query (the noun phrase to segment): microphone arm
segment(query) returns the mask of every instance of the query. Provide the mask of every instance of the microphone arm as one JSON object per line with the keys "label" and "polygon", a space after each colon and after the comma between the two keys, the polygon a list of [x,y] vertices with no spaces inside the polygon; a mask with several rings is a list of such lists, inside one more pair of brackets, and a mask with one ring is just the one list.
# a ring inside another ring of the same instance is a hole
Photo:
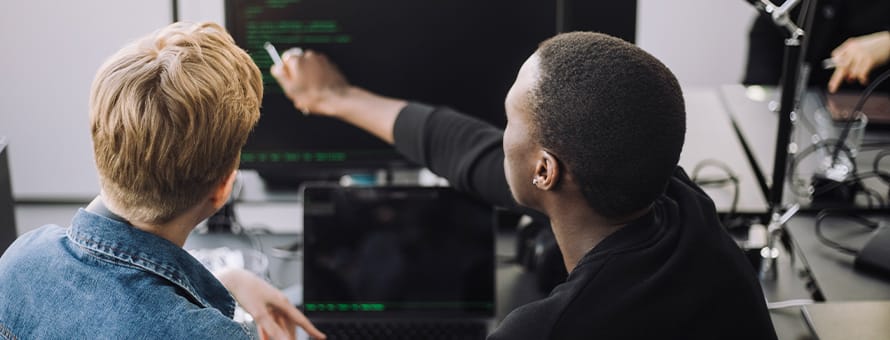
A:
{"label": "microphone arm", "polygon": [[[781,6],[776,6],[769,0],[745,0],[760,11],[769,15],[777,26],[785,28],[790,36],[784,41],[785,49],[781,85],[781,93],[775,154],[772,178],[768,201],[772,214],[772,220],[768,229],[768,245],[761,250],[761,266],[759,274],[761,280],[774,280],[776,275],[776,259],[779,253],[775,243],[784,230],[784,223],[797,212],[799,205],[793,205],[783,213],[782,202],[789,145],[798,86],[801,57],[801,39],[806,33],[790,19],[790,11],[799,4],[802,0],[785,0]],[[807,8],[814,8],[817,0],[807,0],[806,6],[813,6]]]}
{"label": "microphone arm", "polygon": [[774,5],[770,0],[745,0],[752,5],[759,11],[765,13],[771,17],[776,25],[785,28],[789,33],[792,40],[799,42],[799,38],[804,35],[804,31],[791,20],[790,15],[790,11],[799,4],[802,0],[786,0],[782,5],[778,6]]}

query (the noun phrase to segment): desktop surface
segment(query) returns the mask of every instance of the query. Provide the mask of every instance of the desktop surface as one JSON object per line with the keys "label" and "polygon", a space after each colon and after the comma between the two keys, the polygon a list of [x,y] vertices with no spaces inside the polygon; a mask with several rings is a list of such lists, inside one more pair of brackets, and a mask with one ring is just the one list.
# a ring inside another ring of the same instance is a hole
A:
{"label": "desktop surface", "polygon": [[890,301],[866,301],[862,302],[840,302],[813,304],[804,307],[801,312],[806,320],[808,325],[819,340],[845,340],[849,339],[864,340],[887,340],[890,336]]}
{"label": "desktop surface", "polygon": [[[819,242],[815,234],[815,216],[804,214],[792,219],[786,224],[786,228],[799,251],[808,265],[809,269],[819,288],[827,301],[874,300],[890,300],[890,276],[872,272],[867,272],[854,269],[854,256],[842,253]],[[824,223],[823,229],[826,236],[833,240],[855,249],[861,248],[868,240],[873,231],[856,224],[847,222],[843,220],[829,220]],[[881,216],[871,216],[868,218],[886,223],[890,222],[890,218],[885,214]]]}

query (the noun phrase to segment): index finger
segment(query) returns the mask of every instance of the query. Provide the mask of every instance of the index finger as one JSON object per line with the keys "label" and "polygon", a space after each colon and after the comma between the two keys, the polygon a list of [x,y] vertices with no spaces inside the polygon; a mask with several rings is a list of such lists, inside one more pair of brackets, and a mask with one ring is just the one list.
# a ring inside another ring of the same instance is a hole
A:
{"label": "index finger", "polygon": [[830,93],[835,93],[846,76],[846,67],[837,67],[831,77],[828,84],[828,88]]}
{"label": "index finger", "polygon": [[305,315],[304,315],[288,302],[286,304],[280,307],[286,314],[289,319],[305,330],[308,334],[314,338],[319,339],[324,339],[327,337],[311,323]]}
{"label": "index finger", "polygon": [[259,318],[255,318],[256,325],[261,331],[265,331],[273,339],[279,340],[282,339],[287,339],[287,332],[276,323],[272,315],[267,314]]}

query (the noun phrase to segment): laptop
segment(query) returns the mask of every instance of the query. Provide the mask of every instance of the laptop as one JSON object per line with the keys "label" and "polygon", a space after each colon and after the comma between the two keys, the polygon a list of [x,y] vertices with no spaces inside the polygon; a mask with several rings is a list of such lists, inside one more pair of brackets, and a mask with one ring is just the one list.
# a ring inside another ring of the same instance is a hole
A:
{"label": "laptop", "polygon": [[484,339],[492,328],[495,312],[495,245],[492,207],[449,188],[439,187],[358,187],[310,186],[303,191],[304,218],[303,311],[330,339]]}
{"label": "laptop", "polygon": [[[822,102],[829,112],[834,120],[839,121],[844,121],[850,118],[853,110],[860,99],[861,94],[856,92],[849,92],[827,93],[821,92]],[[868,118],[868,127],[886,127],[890,126],[890,94],[875,91],[871,94],[862,107],[862,111]]]}

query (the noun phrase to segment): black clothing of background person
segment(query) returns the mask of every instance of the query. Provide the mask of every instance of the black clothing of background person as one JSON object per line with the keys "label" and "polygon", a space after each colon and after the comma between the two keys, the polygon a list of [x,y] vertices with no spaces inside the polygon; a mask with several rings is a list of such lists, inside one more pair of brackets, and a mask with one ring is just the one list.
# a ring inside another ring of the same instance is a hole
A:
{"label": "black clothing of background person", "polygon": [[[831,57],[831,52],[849,38],[861,36],[876,32],[890,30],[890,1],[884,0],[819,0],[817,6],[810,32],[806,32],[810,37],[809,45],[806,54],[806,59],[810,66],[809,85],[824,89],[834,71],[822,69],[822,60]],[[786,29],[777,27],[768,15],[760,13],[755,20],[749,33],[749,41],[748,56],[743,83],[747,85],[779,85],[783,65],[784,40],[787,36]],[[872,70],[869,79],[873,79],[882,72],[888,69],[889,65],[885,65]],[[844,83],[841,88],[860,89],[865,88],[857,83]],[[791,13],[791,18],[796,22],[803,2]],[[890,83],[885,82],[879,89],[890,92]],[[782,1],[773,1],[778,5]]]}
{"label": "black clothing of background person", "polygon": [[[777,339],[759,283],[749,263],[719,223],[713,203],[678,167],[668,185],[665,193],[655,201],[651,211],[609,236],[582,258],[564,283],[556,287],[547,298],[519,307],[508,315],[488,339]],[[409,158],[448,179],[455,188],[473,193],[489,202],[500,206],[516,208],[504,175],[503,131],[481,121],[450,110],[411,103],[400,112],[394,126],[395,147]]]}

